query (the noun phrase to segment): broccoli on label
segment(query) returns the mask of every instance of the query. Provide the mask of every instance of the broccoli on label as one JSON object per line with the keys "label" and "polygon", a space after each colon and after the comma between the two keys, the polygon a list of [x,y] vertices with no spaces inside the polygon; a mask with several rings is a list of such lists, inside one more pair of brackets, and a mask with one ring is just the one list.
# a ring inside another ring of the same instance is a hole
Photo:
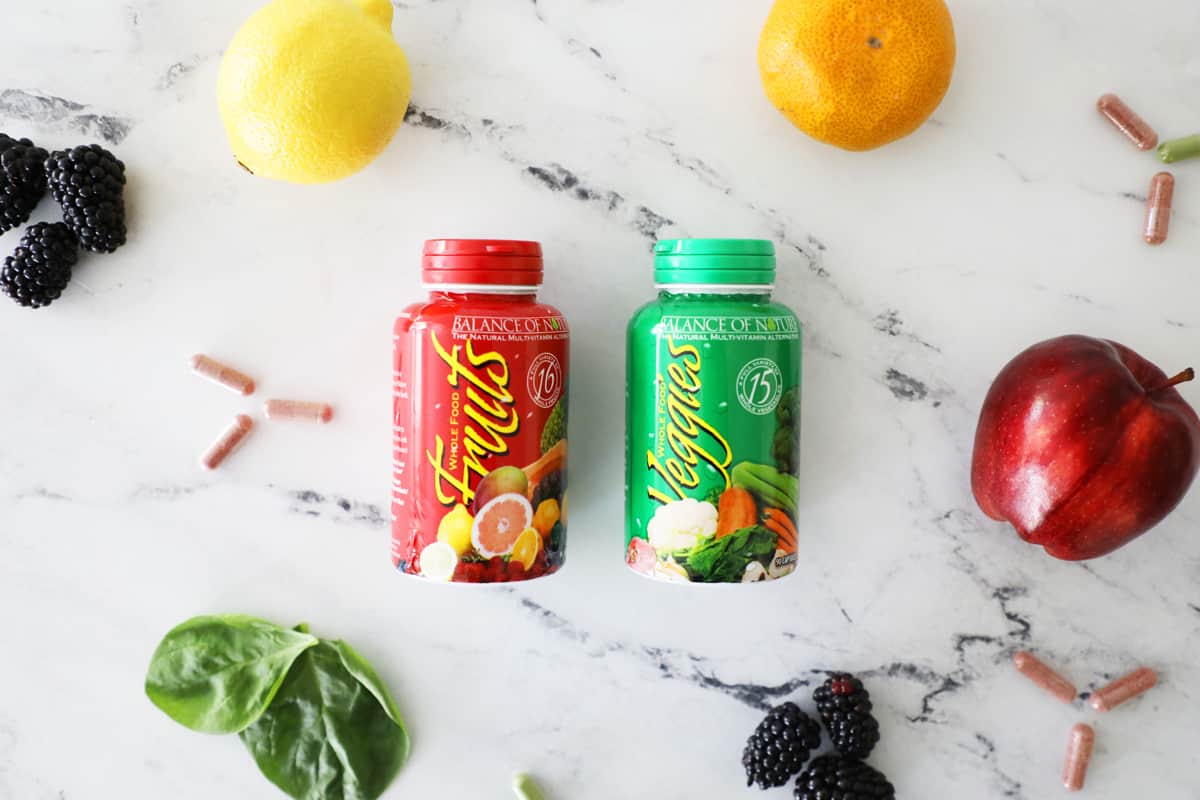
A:
{"label": "broccoli on label", "polygon": [[551,411],[542,430],[540,444],[543,455],[554,447],[558,442],[566,437],[566,401],[566,395],[564,392]]}
{"label": "broccoli on label", "polygon": [[772,444],[772,456],[779,471],[797,475],[799,467],[799,445],[800,401],[799,386],[788,389],[783,393],[775,410],[777,425]]}
{"label": "broccoli on label", "polygon": [[799,387],[792,387],[782,394],[775,410],[777,422],[782,426],[793,426],[797,421],[799,409]]}
{"label": "broccoli on label", "polygon": [[796,443],[793,429],[781,427],[776,432],[773,438],[772,449],[772,455],[777,469],[781,472],[794,474],[796,462],[795,455]]}

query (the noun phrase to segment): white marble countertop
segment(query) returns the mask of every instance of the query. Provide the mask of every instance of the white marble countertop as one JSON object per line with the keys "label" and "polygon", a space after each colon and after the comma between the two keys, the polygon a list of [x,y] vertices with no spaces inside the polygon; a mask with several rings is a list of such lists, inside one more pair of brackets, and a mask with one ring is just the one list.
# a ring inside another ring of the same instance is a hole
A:
{"label": "white marble countertop", "polygon": [[[740,748],[768,703],[806,698],[822,669],[858,670],[873,691],[885,738],[872,759],[908,798],[1056,798],[1068,727],[1093,719],[1099,736],[1086,797],[1197,798],[1196,703],[1200,696],[1200,490],[1156,531],[1112,556],[1083,566],[1055,562],[976,510],[967,473],[976,414],[990,380],[1007,359],[1034,341],[1070,331],[1117,338],[1171,371],[1200,362],[1200,165],[1180,164],[1171,241],[1155,250],[1139,241],[1144,193],[1158,163],[1103,125],[1092,105],[1105,90],[1124,95],[1168,137],[1200,130],[1200,9],[1172,0],[1139,3],[952,0],[960,51],[953,87],[932,121],[911,138],[870,154],[847,154],[809,141],[770,107],[759,87],[754,48],[770,0],[403,0],[394,28],[414,67],[414,110],[387,153],[363,174],[329,187],[301,188],[249,178],[232,163],[216,111],[213,85],[222,47],[259,0],[61,2],[6,6],[0,62],[0,129],[52,148],[102,140],[128,163],[131,242],[114,256],[87,256],[63,299],[41,312],[0,304],[0,799],[278,797],[234,738],[201,737],[173,724],[142,696],[143,670],[160,635],[186,616],[219,610],[252,613],[353,642],[390,682],[412,727],[414,754],[387,797],[505,798],[512,769],[536,771],[552,798],[746,798]],[[395,575],[387,555],[390,321],[419,294],[417,268],[423,238],[458,234],[542,239],[549,259],[544,298],[565,310],[574,332],[571,531],[568,563],[558,577],[508,590],[437,587]],[[796,576],[769,586],[690,591],[640,580],[622,565],[623,329],[630,311],[651,296],[650,241],[664,235],[769,237],[781,245],[779,296],[806,322],[800,565]],[[1037,648],[1087,689],[1144,663],[1162,671],[1162,687],[1105,717],[1058,704],[1018,677],[1007,658],[1019,647]],[[329,427],[266,425],[216,474],[201,473],[195,459],[224,423],[272,394],[327,398],[339,411]],[[262,392],[244,400],[192,377],[186,361],[196,351],[227,358],[258,376]]]}

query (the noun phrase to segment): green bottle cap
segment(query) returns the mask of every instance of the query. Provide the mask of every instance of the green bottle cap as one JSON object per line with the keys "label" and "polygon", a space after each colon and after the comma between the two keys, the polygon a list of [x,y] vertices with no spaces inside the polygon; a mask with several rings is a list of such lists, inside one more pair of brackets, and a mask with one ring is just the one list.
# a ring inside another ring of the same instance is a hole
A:
{"label": "green bottle cap", "polygon": [[755,239],[673,239],[659,241],[655,246],[655,284],[660,287],[689,285],[772,286],[775,275],[775,249],[772,241]]}

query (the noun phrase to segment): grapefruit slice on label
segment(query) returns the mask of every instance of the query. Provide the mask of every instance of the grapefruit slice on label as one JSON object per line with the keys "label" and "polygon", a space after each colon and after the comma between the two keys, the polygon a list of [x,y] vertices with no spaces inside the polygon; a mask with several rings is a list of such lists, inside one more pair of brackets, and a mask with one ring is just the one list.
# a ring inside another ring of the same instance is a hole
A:
{"label": "grapefruit slice on label", "polygon": [[488,557],[504,555],[510,553],[521,534],[532,525],[533,511],[531,505],[524,495],[516,493],[506,493],[493,498],[476,513],[472,528],[472,542],[479,553]]}
{"label": "grapefruit slice on label", "polygon": [[453,547],[449,543],[439,541],[427,545],[421,552],[419,557],[420,575],[432,580],[448,581],[452,579],[458,562],[458,555]]}

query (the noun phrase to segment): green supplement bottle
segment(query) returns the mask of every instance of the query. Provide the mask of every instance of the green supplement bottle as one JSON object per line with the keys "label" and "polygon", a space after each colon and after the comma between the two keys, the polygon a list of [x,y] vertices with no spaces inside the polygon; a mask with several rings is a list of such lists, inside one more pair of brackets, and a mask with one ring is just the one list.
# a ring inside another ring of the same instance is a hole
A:
{"label": "green supplement bottle", "polygon": [[659,242],[654,249],[657,299],[637,311],[629,325],[627,342],[626,563],[637,572],[658,579],[679,582],[733,583],[775,579],[791,573],[796,561],[801,351],[801,327],[793,311],[770,299],[775,275],[775,249],[770,241],[730,239],[684,239]]}

